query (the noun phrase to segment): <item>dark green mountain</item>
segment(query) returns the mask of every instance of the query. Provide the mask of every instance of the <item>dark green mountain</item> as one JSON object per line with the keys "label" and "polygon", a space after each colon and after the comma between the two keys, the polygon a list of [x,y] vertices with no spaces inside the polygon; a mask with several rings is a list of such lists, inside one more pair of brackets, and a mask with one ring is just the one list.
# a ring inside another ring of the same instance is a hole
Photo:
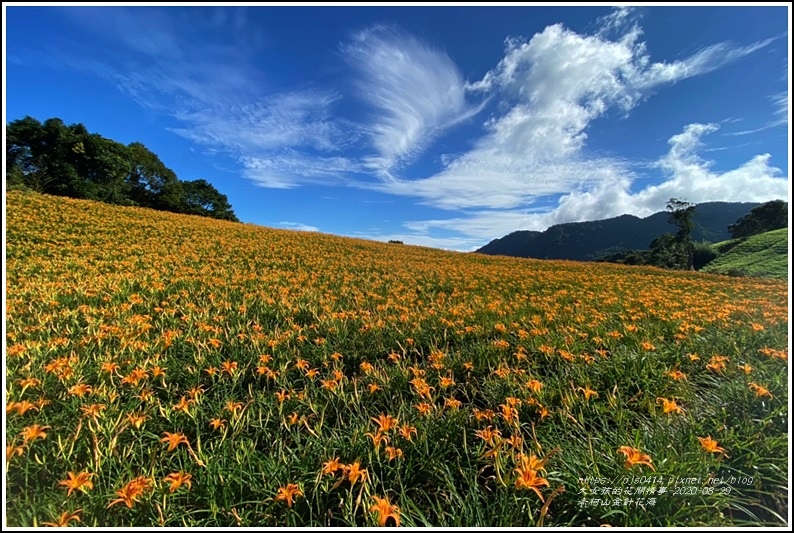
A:
{"label": "dark green mountain", "polygon": [[[653,240],[666,232],[676,234],[677,228],[668,222],[668,212],[662,211],[644,218],[628,215],[602,220],[554,225],[542,232],[530,231],[517,231],[493,241],[476,251],[483,254],[545,259],[591,260],[602,255],[623,250],[647,250]],[[727,228],[761,203],[750,203],[708,202],[697,205],[694,216],[696,226],[692,234],[693,240],[715,242],[726,240],[731,237]]]}

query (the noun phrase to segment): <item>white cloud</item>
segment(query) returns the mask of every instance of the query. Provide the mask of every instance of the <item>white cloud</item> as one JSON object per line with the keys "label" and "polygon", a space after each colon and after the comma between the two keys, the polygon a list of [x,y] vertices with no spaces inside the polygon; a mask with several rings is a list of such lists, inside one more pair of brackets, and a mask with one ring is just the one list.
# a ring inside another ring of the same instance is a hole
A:
{"label": "white cloud", "polygon": [[733,136],[740,136],[754,134],[775,127],[788,125],[788,112],[789,98],[787,92],[781,92],[770,97],[769,99],[772,103],[773,107],[772,119],[762,126],[754,129],[726,133],[726,135]]}
{"label": "white cloud", "polygon": [[278,225],[292,230],[311,232],[318,232],[319,230],[317,227],[301,223],[295,222],[283,221],[278,223]]}
{"label": "white cloud", "polygon": [[721,67],[726,64],[744,57],[769,45],[775,39],[768,39],[742,47],[733,47],[727,43],[719,43],[706,47],[684,60],[671,63],[656,63],[646,70],[635,73],[631,81],[638,89],[645,90],[661,84],[674,82],[691,77],[708,73]]}
{"label": "white cloud", "polygon": [[[764,202],[788,197],[789,179],[778,169],[769,165],[770,154],[757,155],[736,168],[720,173],[712,170],[713,162],[703,159],[698,153],[703,150],[702,138],[718,130],[718,125],[694,123],[686,126],[682,132],[671,137],[668,142],[670,150],[653,165],[665,173],[661,184],[648,186],[636,192],[631,192],[632,180],[626,175],[618,173],[610,177],[605,177],[590,188],[578,190],[560,196],[556,207],[546,212],[535,212],[520,209],[504,210],[483,210],[448,219],[406,222],[405,227],[423,237],[435,230],[456,231],[479,240],[478,247],[518,229],[541,230],[555,224],[607,218],[627,214],[643,217],[665,209],[667,201],[674,197],[695,203],[716,201],[739,202]],[[470,241],[464,242],[458,250],[469,250]]]}
{"label": "white cloud", "polygon": [[686,59],[670,63],[652,63],[642,42],[638,41],[641,31],[636,24],[630,25],[617,40],[608,40],[606,34],[629,26],[631,11],[619,10],[603,21],[610,30],[591,35],[578,34],[558,24],[547,27],[529,40],[507,39],[505,57],[478,82],[467,85],[469,92],[483,92],[499,96],[507,110],[484,123],[485,135],[476,142],[472,150],[445,161],[445,167],[435,175],[416,180],[396,180],[380,185],[380,191],[416,197],[426,204],[445,209],[513,209],[530,204],[539,197],[575,191],[575,195],[590,195],[599,190],[608,191],[632,178],[622,162],[603,157],[596,159],[583,153],[589,124],[613,108],[622,113],[627,112],[648,96],[651,88],[710,71],[768,45],[769,40],[738,48],[722,43],[707,48]]}
{"label": "white cloud", "polygon": [[366,129],[378,154],[369,159],[369,165],[387,179],[394,167],[403,165],[422,152],[440,131],[478,111],[467,106],[463,80],[456,66],[444,52],[435,49],[411,36],[391,28],[375,27],[360,32],[341,49],[357,73],[356,85],[360,97],[375,110]]}
{"label": "white cloud", "polygon": [[721,173],[712,171],[713,162],[702,159],[697,152],[702,146],[701,137],[717,130],[718,126],[711,124],[689,124],[682,133],[674,136],[669,141],[670,151],[657,162],[669,178],[659,184],[647,187],[635,195],[638,205],[656,206],[672,197],[683,198],[690,202],[723,201],[763,202],[788,196],[788,177],[781,175],[781,170],[769,165],[771,154],[761,154],[755,156],[735,169]]}
{"label": "white cloud", "polygon": [[326,156],[309,154],[289,149],[284,149],[257,156],[242,156],[239,161],[243,166],[244,176],[263,187],[284,189],[312,183],[334,184],[338,185],[350,183],[350,175],[364,172],[362,165],[356,160],[340,156]]}
{"label": "white cloud", "polygon": [[771,98],[775,107],[774,115],[776,119],[775,122],[776,125],[784,125],[788,123],[789,105],[789,96],[787,92],[782,92],[775,95]]}
{"label": "white cloud", "polygon": [[199,144],[226,148],[242,154],[248,154],[288,147],[306,147],[322,151],[337,151],[351,142],[350,129],[343,133],[341,121],[332,118],[329,109],[338,98],[336,94],[317,91],[303,91],[284,94],[271,95],[266,102],[239,103],[231,106],[221,105],[209,105],[197,111],[176,111],[174,116],[188,126],[181,128],[172,128],[171,130]]}

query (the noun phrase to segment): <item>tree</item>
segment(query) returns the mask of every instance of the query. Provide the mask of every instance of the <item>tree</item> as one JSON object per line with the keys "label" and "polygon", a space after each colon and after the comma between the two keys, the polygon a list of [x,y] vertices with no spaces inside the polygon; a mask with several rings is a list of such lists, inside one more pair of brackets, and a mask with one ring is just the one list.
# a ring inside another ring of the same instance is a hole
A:
{"label": "tree", "polygon": [[47,140],[47,134],[43,124],[33,117],[27,116],[25,118],[9,123],[6,128],[6,146],[7,180],[21,183],[37,192],[50,192],[54,180],[58,176],[53,174],[50,165],[51,161],[47,156],[50,147],[51,139]]}
{"label": "tree", "polygon": [[689,270],[693,270],[693,265],[694,245],[691,236],[692,231],[694,228],[694,222],[693,218],[696,207],[694,204],[675,198],[671,198],[667,204],[667,209],[669,213],[668,222],[679,228],[675,238],[677,246],[683,256],[681,259],[681,267]]}
{"label": "tree", "polygon": [[210,183],[203,179],[183,182],[182,212],[189,214],[193,214],[225,220],[235,221],[239,221],[233,212],[226,196],[217,191]]}
{"label": "tree", "polygon": [[205,180],[181,182],[172,170],[165,166],[157,156],[140,143],[132,143],[128,146],[89,132],[82,124],[65,125],[60,118],[50,118],[43,123],[32,117],[28,116],[6,125],[6,174],[7,186],[25,186],[37,192],[128,205],[137,205],[156,209],[188,213],[234,221],[238,221],[226,197]]}
{"label": "tree", "polygon": [[788,227],[788,203],[781,200],[773,200],[753,209],[746,215],[737,220],[737,222],[728,226],[728,230],[734,239],[746,237],[782,228]]}
{"label": "tree", "polygon": [[694,225],[693,219],[695,208],[694,204],[673,197],[667,202],[668,222],[679,228],[675,235],[667,232],[651,242],[648,258],[648,264],[665,268],[693,270],[694,260],[694,244],[691,235]]}
{"label": "tree", "polygon": [[73,132],[75,137],[75,145],[70,156],[79,177],[80,185],[77,197],[121,205],[129,205],[134,203],[130,198],[130,187],[126,180],[129,170],[129,154],[126,146],[97,134],[89,134],[81,124],[76,126]]}
{"label": "tree", "polygon": [[129,157],[129,172],[127,180],[131,188],[130,195],[135,202],[142,206],[175,212],[179,212],[182,207],[182,199],[184,195],[183,185],[174,172],[163,164],[159,157],[148,149],[142,143],[136,142],[128,145]]}

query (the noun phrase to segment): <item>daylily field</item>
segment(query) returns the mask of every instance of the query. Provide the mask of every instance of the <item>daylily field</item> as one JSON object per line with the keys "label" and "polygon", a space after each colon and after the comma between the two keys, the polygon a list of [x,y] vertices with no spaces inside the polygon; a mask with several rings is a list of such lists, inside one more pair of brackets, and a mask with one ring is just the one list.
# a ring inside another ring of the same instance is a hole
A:
{"label": "daylily field", "polygon": [[6,525],[169,526],[540,526],[598,525],[665,526],[785,525],[788,514],[788,287],[782,282],[603,264],[501,258],[297,232],[12,191],[6,198]]}

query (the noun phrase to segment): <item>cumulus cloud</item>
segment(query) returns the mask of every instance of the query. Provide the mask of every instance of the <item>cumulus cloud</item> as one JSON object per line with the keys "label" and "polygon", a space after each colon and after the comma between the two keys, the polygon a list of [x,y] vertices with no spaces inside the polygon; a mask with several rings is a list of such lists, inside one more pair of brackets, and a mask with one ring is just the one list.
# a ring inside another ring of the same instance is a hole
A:
{"label": "cumulus cloud", "polygon": [[[636,24],[629,25],[631,11],[618,10],[603,22],[609,30],[592,35],[578,34],[559,24],[549,26],[528,40],[507,39],[505,57],[479,81],[467,85],[468,91],[498,95],[506,110],[483,123],[484,133],[471,150],[446,161],[445,167],[436,174],[419,180],[395,180],[381,186],[384,192],[418,197],[423,203],[444,209],[510,209],[530,204],[539,197],[570,192],[612,189],[614,183],[625,183],[630,177],[622,163],[608,158],[596,158],[584,153],[588,126],[611,109],[626,113],[650,95],[653,87],[708,72],[768,45],[770,40],[736,48],[721,42],[682,60],[668,63],[653,63],[639,38],[642,32]],[[623,28],[623,34],[611,41],[606,35]]]}
{"label": "cumulus cloud", "polygon": [[503,210],[481,210],[468,213],[464,216],[445,219],[407,222],[404,227],[423,237],[433,230],[457,231],[467,236],[480,239],[479,246],[518,229],[543,230],[554,224],[602,219],[627,214],[643,217],[664,210],[668,199],[675,197],[694,203],[716,201],[739,202],[764,202],[788,197],[789,180],[778,168],[770,166],[770,154],[757,155],[735,168],[724,172],[717,172],[712,169],[714,163],[699,155],[704,149],[703,137],[719,130],[718,125],[694,123],[686,126],[681,133],[672,136],[668,141],[669,151],[651,165],[663,171],[662,183],[645,187],[632,193],[632,179],[621,173],[607,176],[588,189],[576,190],[560,196],[554,208],[540,212],[519,209]]}
{"label": "cumulus cloud", "polygon": [[377,154],[367,160],[371,168],[388,178],[393,168],[405,164],[421,153],[442,130],[465,119],[478,110],[467,105],[465,94],[465,84],[456,66],[446,54],[415,38],[393,28],[374,27],[357,33],[351,41],[343,45],[342,49],[349,63],[355,68],[357,77],[355,83],[359,95],[373,110],[366,128]]}

